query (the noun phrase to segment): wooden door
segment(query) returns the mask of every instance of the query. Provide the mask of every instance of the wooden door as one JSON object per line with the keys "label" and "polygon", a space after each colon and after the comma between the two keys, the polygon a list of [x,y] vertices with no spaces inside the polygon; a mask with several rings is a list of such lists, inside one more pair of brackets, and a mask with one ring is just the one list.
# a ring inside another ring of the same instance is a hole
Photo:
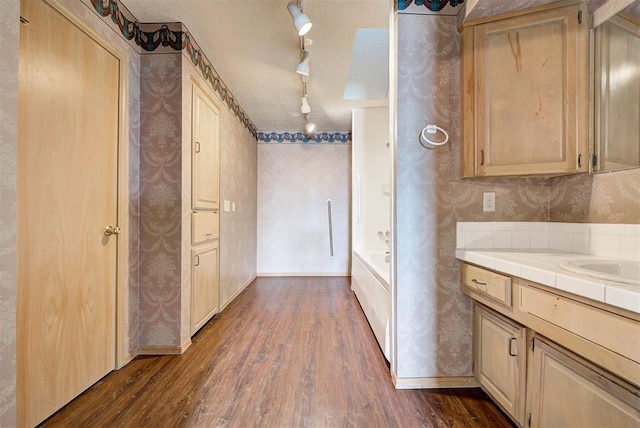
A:
{"label": "wooden door", "polygon": [[640,401],[638,388],[616,378],[595,366],[553,344],[545,339],[535,338],[533,349],[529,351],[527,383],[527,427],[574,427],[578,428],[597,427],[640,427]]}
{"label": "wooden door", "polygon": [[116,257],[117,235],[106,236],[105,225],[117,225],[118,98],[120,61],[100,44],[59,12],[41,0],[21,0],[21,15],[28,23],[21,25],[20,42],[18,154],[18,240],[17,365],[18,415],[20,426],[34,426],[115,368],[116,304]]}
{"label": "wooden door", "polygon": [[219,311],[219,251],[218,242],[213,245],[206,248],[193,251],[192,288],[192,296],[191,331],[193,335],[198,330],[214,315]]}
{"label": "wooden door", "polygon": [[526,345],[525,328],[479,306],[474,304],[474,373],[479,382],[504,410],[519,423],[523,425],[524,415],[524,402],[526,367]]}
{"label": "wooden door", "polygon": [[197,210],[217,210],[219,206],[219,166],[218,153],[219,117],[218,110],[210,99],[198,86],[193,84],[193,114],[192,169],[192,209]]}

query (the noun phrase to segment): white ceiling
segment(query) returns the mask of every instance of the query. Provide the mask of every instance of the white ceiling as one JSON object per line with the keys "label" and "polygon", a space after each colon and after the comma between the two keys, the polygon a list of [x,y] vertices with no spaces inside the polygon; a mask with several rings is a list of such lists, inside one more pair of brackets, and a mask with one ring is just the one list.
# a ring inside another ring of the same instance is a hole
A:
{"label": "white ceiling", "polygon": [[[300,110],[302,87],[300,76],[294,72],[300,58],[300,42],[287,9],[288,0],[125,0],[121,1],[140,22],[183,22],[259,131],[302,131],[303,119]],[[313,27],[306,37],[314,42],[309,48],[311,73],[308,85],[308,98],[311,109],[310,120],[317,124],[317,131],[346,131],[351,129],[351,108],[381,105],[381,100],[343,100],[357,28],[388,28],[390,0],[304,0],[303,9],[313,22]]]}

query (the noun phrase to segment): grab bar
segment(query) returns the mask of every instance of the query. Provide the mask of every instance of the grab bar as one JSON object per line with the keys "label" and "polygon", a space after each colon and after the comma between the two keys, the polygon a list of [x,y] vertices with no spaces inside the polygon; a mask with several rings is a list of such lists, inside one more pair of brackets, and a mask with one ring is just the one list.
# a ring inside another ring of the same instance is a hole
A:
{"label": "grab bar", "polygon": [[328,216],[329,238],[329,254],[332,259],[334,256],[333,240],[332,221],[332,212],[331,201],[329,198],[327,201]]}

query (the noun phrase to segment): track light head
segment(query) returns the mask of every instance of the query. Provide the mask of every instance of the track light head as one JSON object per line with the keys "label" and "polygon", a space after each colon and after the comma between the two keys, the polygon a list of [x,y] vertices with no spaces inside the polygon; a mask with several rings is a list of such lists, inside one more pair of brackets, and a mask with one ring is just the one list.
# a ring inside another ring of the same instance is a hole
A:
{"label": "track light head", "polygon": [[301,113],[307,115],[305,114],[309,114],[311,112],[311,108],[308,102],[307,96],[303,96],[301,100]]}
{"label": "track light head", "polygon": [[287,6],[289,12],[293,18],[294,24],[299,36],[303,36],[308,33],[312,26],[312,24],[308,16],[303,13],[293,1],[290,1]]}
{"label": "track light head", "polygon": [[302,59],[300,63],[298,65],[295,72],[303,76],[307,76],[307,78],[310,74],[309,57],[310,59],[309,52],[305,50],[303,50],[302,53]]}

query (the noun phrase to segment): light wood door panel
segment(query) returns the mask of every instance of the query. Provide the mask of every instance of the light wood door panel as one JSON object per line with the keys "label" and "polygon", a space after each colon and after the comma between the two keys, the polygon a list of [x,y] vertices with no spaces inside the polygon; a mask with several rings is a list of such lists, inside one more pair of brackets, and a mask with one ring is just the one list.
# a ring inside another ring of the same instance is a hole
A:
{"label": "light wood door panel", "polygon": [[193,116],[192,169],[192,209],[197,210],[217,210],[219,206],[219,154],[219,115],[218,110],[209,98],[197,85],[193,84]]}
{"label": "light wood door panel", "polygon": [[217,243],[209,247],[193,251],[192,286],[192,296],[191,331],[193,335],[196,332],[214,315],[219,311],[219,248]]}
{"label": "light wood door panel", "polygon": [[466,29],[463,34],[463,100],[465,119],[465,131],[464,172],[465,176],[554,175],[588,170],[589,76],[589,29],[587,8],[582,4],[498,20]]}
{"label": "light wood door panel", "polygon": [[576,356],[537,337],[533,351],[529,352],[529,369],[527,379],[527,412],[531,427],[574,427],[578,428],[597,427],[640,427],[640,401],[638,389],[610,375]]}
{"label": "light wood door panel", "polygon": [[478,305],[474,305],[474,374],[481,384],[505,411],[522,425],[524,417],[524,401],[526,366],[526,329],[491,312]]}
{"label": "light wood door panel", "polygon": [[119,60],[52,7],[40,0],[21,0],[21,14],[29,23],[21,26],[20,41],[18,155],[18,300],[17,379],[19,424],[30,427],[44,419],[113,369],[115,365],[116,267],[117,236],[104,236],[105,225],[117,225],[117,191]]}

